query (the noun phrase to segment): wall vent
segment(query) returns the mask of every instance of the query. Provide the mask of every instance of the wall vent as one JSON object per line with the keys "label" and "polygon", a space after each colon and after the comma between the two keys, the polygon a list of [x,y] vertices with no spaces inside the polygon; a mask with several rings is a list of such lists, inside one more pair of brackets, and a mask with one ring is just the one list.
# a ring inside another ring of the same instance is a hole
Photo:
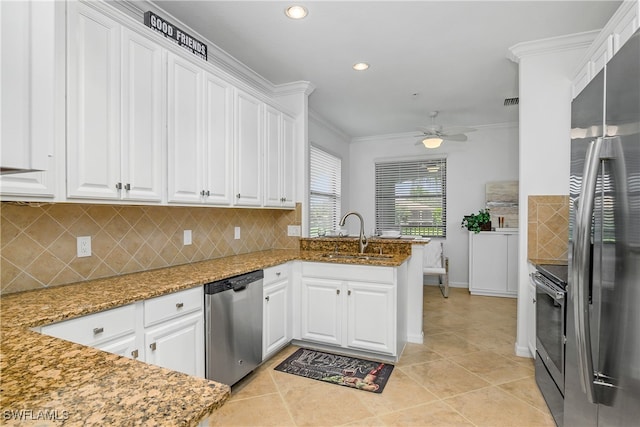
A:
{"label": "wall vent", "polygon": [[519,97],[514,97],[510,98],[505,98],[504,101],[504,106],[509,106],[518,105],[519,103]]}

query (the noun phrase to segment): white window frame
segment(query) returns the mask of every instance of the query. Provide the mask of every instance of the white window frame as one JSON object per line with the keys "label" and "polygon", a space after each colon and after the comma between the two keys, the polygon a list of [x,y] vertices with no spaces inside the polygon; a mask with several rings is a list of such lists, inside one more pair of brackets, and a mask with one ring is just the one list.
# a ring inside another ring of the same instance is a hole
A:
{"label": "white window frame", "polygon": [[338,231],[341,211],[341,177],[342,159],[324,149],[312,144],[309,151],[309,227],[308,233],[309,237],[317,237],[326,233],[333,233]]}

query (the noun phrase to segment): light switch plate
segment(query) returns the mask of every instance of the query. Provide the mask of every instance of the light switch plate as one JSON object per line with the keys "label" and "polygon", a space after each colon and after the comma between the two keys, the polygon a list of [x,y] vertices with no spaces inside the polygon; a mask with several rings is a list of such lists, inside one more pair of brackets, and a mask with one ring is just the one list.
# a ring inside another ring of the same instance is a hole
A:
{"label": "light switch plate", "polygon": [[299,237],[301,234],[301,227],[298,225],[288,225],[287,232],[288,230],[288,236],[290,236]]}
{"label": "light switch plate", "polygon": [[235,228],[234,226],[234,239],[240,239],[241,234],[240,227],[236,226]]}
{"label": "light switch plate", "polygon": [[192,243],[192,230],[184,230],[183,235],[183,245],[191,245]]}
{"label": "light switch plate", "polygon": [[91,236],[78,236],[77,239],[77,257],[89,257],[92,255],[91,248]]}

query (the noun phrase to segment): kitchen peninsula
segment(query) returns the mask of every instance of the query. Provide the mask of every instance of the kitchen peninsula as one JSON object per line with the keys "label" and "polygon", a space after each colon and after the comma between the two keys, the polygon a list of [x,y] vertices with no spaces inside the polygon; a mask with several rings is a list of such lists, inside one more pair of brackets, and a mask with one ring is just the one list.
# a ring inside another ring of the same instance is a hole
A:
{"label": "kitchen peninsula", "polygon": [[[11,294],[0,297],[2,334],[1,353],[2,387],[1,407],[4,414],[16,414],[10,421],[19,422],[20,411],[42,411],[73,423],[115,424],[132,423],[155,423],[159,425],[195,425],[226,401],[230,393],[230,386],[184,374],[38,333],[31,329],[44,325],[102,311],[143,300],[196,287],[211,281],[296,260],[319,262],[327,262],[320,251],[268,250],[178,266],[32,291]],[[351,260],[334,262],[389,266],[400,266],[410,257],[406,253],[393,255],[383,260]]]}

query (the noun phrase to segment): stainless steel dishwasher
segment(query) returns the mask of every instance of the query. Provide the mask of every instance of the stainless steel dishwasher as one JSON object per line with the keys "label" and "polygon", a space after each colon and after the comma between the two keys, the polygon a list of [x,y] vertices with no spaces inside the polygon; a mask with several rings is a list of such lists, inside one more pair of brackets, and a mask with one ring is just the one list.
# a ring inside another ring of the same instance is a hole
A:
{"label": "stainless steel dishwasher", "polygon": [[257,367],[262,362],[262,312],[263,280],[264,274],[262,270],[253,272],[206,284],[205,289],[205,354],[206,378],[230,385],[233,385]]}

